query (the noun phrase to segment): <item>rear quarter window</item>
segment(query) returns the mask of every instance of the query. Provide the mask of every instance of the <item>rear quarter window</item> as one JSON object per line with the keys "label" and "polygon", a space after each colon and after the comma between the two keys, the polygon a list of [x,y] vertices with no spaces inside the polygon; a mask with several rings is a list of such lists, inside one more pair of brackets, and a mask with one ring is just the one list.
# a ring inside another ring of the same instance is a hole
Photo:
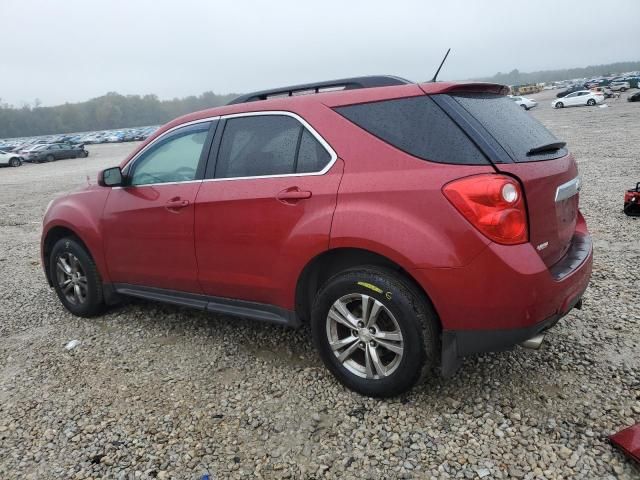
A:
{"label": "rear quarter window", "polygon": [[441,163],[453,164],[484,165],[489,163],[487,159],[477,147],[452,119],[428,96],[415,97],[360,104],[335,108],[336,112],[376,137],[409,154],[421,159]]}
{"label": "rear quarter window", "polygon": [[533,148],[560,141],[539,122],[507,97],[499,95],[486,93],[475,93],[473,94],[454,94],[450,96],[482,125],[486,130],[507,152],[515,162],[521,162],[547,160],[561,157],[567,155],[567,150],[563,148],[554,151],[533,155],[527,153]]}

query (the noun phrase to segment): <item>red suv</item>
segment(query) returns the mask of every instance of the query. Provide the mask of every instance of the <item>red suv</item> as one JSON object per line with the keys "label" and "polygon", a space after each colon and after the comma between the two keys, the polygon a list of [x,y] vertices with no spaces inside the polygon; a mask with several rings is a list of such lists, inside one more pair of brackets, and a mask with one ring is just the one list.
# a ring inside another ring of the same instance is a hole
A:
{"label": "red suv", "polygon": [[46,211],[41,246],[45,275],[66,308],[75,315],[93,316],[124,295],[294,326],[309,322],[316,347],[329,370],[346,386],[365,395],[388,396],[404,392],[437,368],[444,377],[454,373],[464,355],[508,349],[520,343],[539,344],[543,333],[574,307],[579,307],[591,274],[592,242],[578,205],[580,181],[575,160],[560,141],[507,97],[507,87],[480,83],[412,83],[396,77],[381,76],[346,79],[254,93],[236,99],[229,105],[184,116],[164,126],[119,165],[99,173],[97,184],[55,199]]}

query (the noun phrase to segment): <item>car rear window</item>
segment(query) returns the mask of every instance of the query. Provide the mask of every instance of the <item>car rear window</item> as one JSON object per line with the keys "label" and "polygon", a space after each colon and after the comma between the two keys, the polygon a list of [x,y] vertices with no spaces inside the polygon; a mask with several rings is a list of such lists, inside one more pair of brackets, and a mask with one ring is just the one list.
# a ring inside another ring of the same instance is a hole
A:
{"label": "car rear window", "polygon": [[397,99],[339,107],[335,111],[371,134],[405,152],[421,159],[441,163],[454,164],[485,165],[490,162],[452,119],[427,95],[409,98]]}
{"label": "car rear window", "polygon": [[521,162],[547,160],[561,157],[567,154],[567,150],[563,148],[533,155],[527,154],[531,149],[560,141],[539,122],[507,97],[488,93],[476,93],[472,94],[454,94],[450,96],[483,126],[486,130],[507,152],[515,162]]}

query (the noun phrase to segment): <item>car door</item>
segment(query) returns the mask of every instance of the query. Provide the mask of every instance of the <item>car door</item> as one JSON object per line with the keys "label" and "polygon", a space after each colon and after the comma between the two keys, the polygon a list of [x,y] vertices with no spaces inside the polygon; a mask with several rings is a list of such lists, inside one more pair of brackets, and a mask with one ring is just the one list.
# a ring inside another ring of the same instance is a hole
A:
{"label": "car door", "polygon": [[68,146],[64,144],[57,144],[57,150],[55,150],[55,155],[57,159],[65,159],[70,158]]}
{"label": "car door", "polygon": [[578,93],[576,92],[570,94],[565,97],[565,105],[569,106],[576,105],[578,98],[577,100]]}
{"label": "car door", "polygon": [[224,120],[214,142],[217,160],[209,159],[207,175],[196,200],[195,240],[200,282],[205,293],[212,296],[237,299],[274,305],[289,309],[293,309],[292,283],[306,262],[316,254],[328,248],[330,230],[343,165],[331,148],[306,122],[296,115],[282,112],[263,112],[247,115],[233,116]]}
{"label": "car door", "polygon": [[42,155],[43,159],[48,159],[52,158],[53,160],[57,160],[57,146],[55,145],[48,145],[50,146],[45,146],[43,149]]}
{"label": "car door", "polygon": [[590,98],[594,98],[593,94],[590,92],[580,92],[580,94],[578,100],[578,104],[581,105],[587,105],[587,103]]}
{"label": "car door", "polygon": [[114,187],[108,196],[103,216],[103,233],[106,261],[111,279],[114,283],[137,285],[196,293],[202,292],[198,284],[193,232],[194,224],[194,201],[204,173],[204,167],[213,131],[217,123],[214,119],[174,129],[161,136],[142,150],[123,170],[126,179],[124,187]]}

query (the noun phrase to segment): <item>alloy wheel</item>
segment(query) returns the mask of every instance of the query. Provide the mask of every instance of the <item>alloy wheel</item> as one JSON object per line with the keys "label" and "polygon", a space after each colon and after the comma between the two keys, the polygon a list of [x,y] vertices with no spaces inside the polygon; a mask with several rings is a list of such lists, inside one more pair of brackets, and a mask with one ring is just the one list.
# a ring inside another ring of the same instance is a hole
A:
{"label": "alloy wheel", "polygon": [[346,295],[335,301],[329,311],[326,321],[326,332],[330,347],[339,362],[350,372],[360,377],[370,379],[379,379],[390,376],[398,367],[403,357],[404,349],[404,342],[400,327],[393,314],[379,300],[367,295],[354,293]]}
{"label": "alloy wheel", "polygon": [[75,305],[81,305],[86,301],[88,292],[88,283],[86,275],[77,257],[71,253],[67,252],[61,254],[56,261],[56,277],[60,290],[68,302]]}

